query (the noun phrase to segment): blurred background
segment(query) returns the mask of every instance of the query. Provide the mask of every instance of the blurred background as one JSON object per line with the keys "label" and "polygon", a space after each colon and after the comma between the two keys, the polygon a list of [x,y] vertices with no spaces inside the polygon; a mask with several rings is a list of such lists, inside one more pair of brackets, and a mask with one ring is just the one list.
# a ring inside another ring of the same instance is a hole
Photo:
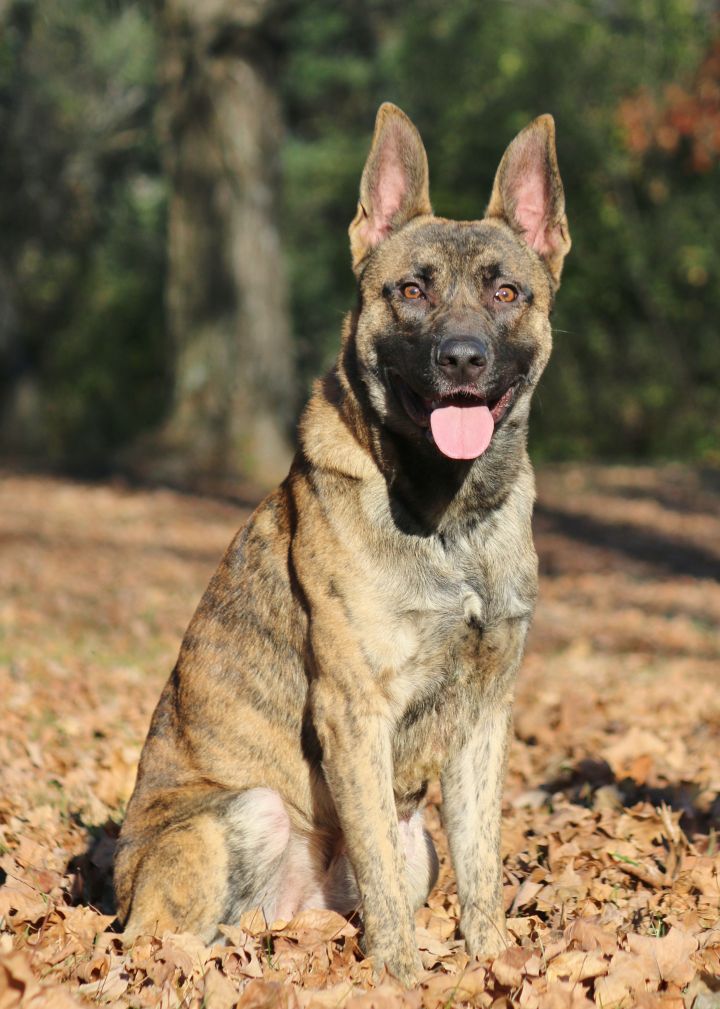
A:
{"label": "blurred background", "polygon": [[555,351],[535,404],[530,447],[536,460],[687,461],[713,466],[720,463],[720,226],[720,14],[715,0],[422,0],[407,6],[385,0],[164,0],[0,0],[0,454],[12,463],[94,477],[118,471],[189,487],[212,481],[268,483],[284,473],[295,423],[313,378],[335,355],[343,313],[354,303],[346,235],[378,103],[392,99],[415,119],[429,151],[433,205],[442,216],[481,217],[497,163],[511,136],[538,113],[554,113],[573,244],[555,314]]}

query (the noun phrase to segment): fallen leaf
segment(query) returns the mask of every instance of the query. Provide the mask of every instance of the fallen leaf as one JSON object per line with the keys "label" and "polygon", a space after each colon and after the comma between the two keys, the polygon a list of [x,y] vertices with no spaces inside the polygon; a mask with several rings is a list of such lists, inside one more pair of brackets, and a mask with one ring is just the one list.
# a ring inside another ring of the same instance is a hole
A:
{"label": "fallen leaf", "polygon": [[565,935],[569,945],[578,947],[583,950],[592,951],[598,949],[607,954],[612,954],[617,948],[617,934],[610,932],[601,926],[596,919],[587,919],[579,916],[566,928]]}
{"label": "fallen leaf", "polygon": [[533,954],[531,950],[515,946],[507,949],[493,961],[491,969],[500,984],[513,988],[519,986],[522,980],[525,966]]}
{"label": "fallen leaf", "polygon": [[238,988],[222,973],[214,966],[203,976],[203,1005],[210,1009],[230,1009],[237,1004],[239,996]]}
{"label": "fallen leaf", "polygon": [[582,951],[566,951],[551,960],[547,968],[547,976],[549,981],[565,980],[574,983],[607,974],[609,963],[602,954],[598,953]]}
{"label": "fallen leaf", "polygon": [[40,985],[33,975],[28,958],[20,952],[0,953],[0,1009],[15,1009],[23,1002],[30,999],[40,991]]}
{"label": "fallen leaf", "polygon": [[293,917],[291,921],[283,925],[277,930],[278,934],[292,938],[306,945],[315,943],[332,941],[344,936],[351,937],[357,935],[358,929],[336,912],[328,910],[306,910],[300,912]]}
{"label": "fallen leaf", "polygon": [[695,974],[695,969],[690,957],[698,948],[698,939],[674,926],[664,937],[642,936],[630,933],[627,937],[627,943],[630,950],[643,956],[652,958],[657,966],[660,977],[663,981],[683,987],[689,983]]}
{"label": "fallen leaf", "polygon": [[297,997],[293,988],[276,981],[263,981],[257,980],[249,983],[237,1002],[238,1009],[296,1009],[298,1005]]}
{"label": "fallen leaf", "polygon": [[80,985],[77,991],[86,998],[91,998],[94,1002],[101,1003],[114,1001],[128,989],[129,977],[123,965],[117,965],[109,970],[107,974],[94,982]]}

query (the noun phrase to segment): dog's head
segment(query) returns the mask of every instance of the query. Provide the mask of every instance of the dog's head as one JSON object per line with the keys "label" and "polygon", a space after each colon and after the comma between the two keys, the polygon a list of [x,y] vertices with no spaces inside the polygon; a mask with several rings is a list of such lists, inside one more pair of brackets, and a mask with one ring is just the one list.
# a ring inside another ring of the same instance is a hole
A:
{"label": "dog's head", "polygon": [[484,219],[459,223],[434,216],[430,205],[427,158],[420,136],[411,121],[394,105],[384,104],[378,112],[372,145],[362,177],[357,214],[349,227],[353,265],[360,285],[360,307],[354,336],[359,376],[384,427],[416,443],[422,451],[456,459],[473,459],[493,450],[510,431],[525,427],[531,394],[547,362],[551,347],[550,310],[570,241],[554,144],[554,124],[550,115],[537,118],[511,142],[500,163]]}

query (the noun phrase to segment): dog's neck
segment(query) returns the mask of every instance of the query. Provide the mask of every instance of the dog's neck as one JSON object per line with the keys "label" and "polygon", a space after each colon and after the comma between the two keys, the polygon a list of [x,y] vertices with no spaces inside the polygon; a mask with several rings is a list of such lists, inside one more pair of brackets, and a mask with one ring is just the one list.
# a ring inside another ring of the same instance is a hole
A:
{"label": "dog's neck", "polygon": [[382,470],[386,480],[394,516],[398,525],[406,532],[446,533],[477,522],[502,505],[511,491],[523,466],[528,465],[524,432],[518,432],[515,437],[506,441],[502,453],[490,451],[476,460],[458,461],[447,459],[438,453],[420,452],[408,441],[387,431],[379,423],[374,431],[383,451]]}
{"label": "dog's neck", "polygon": [[[399,530],[414,535],[446,534],[480,520],[501,505],[513,488],[521,471],[529,467],[526,447],[527,425],[524,420],[514,421],[502,429],[502,441],[494,442],[484,455],[475,460],[459,461],[446,458],[430,444],[416,443],[386,427],[373,407],[355,364],[353,343],[347,343],[335,367],[317,386],[299,428],[303,453],[316,464],[354,478],[377,478],[378,470],[386,483],[390,511]],[[323,424],[313,423],[317,414],[322,414]],[[330,410],[336,423],[328,424]]]}

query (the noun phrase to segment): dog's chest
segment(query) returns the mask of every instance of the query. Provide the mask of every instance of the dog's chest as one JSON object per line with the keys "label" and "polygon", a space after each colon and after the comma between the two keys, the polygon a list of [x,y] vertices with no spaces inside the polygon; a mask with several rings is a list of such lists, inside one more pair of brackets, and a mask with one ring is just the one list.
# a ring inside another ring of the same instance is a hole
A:
{"label": "dog's chest", "polygon": [[414,704],[454,684],[463,684],[467,690],[482,689],[490,657],[496,653],[499,630],[509,621],[529,620],[533,607],[534,581],[532,565],[515,565],[498,557],[498,545],[467,537],[449,543],[428,542],[393,563],[381,565],[365,590],[362,618],[362,639],[366,657],[381,682],[396,718],[401,718]]}
{"label": "dog's chest", "polygon": [[459,746],[493,696],[508,690],[522,650],[533,607],[535,587],[534,553],[531,545],[523,552],[524,560],[512,559],[503,545],[474,538],[443,544],[422,543],[421,548],[389,563],[379,562],[364,587],[362,612],[358,626],[365,656],[387,701],[394,722],[395,794],[409,796],[420,790],[424,781],[440,772],[452,750]]}

